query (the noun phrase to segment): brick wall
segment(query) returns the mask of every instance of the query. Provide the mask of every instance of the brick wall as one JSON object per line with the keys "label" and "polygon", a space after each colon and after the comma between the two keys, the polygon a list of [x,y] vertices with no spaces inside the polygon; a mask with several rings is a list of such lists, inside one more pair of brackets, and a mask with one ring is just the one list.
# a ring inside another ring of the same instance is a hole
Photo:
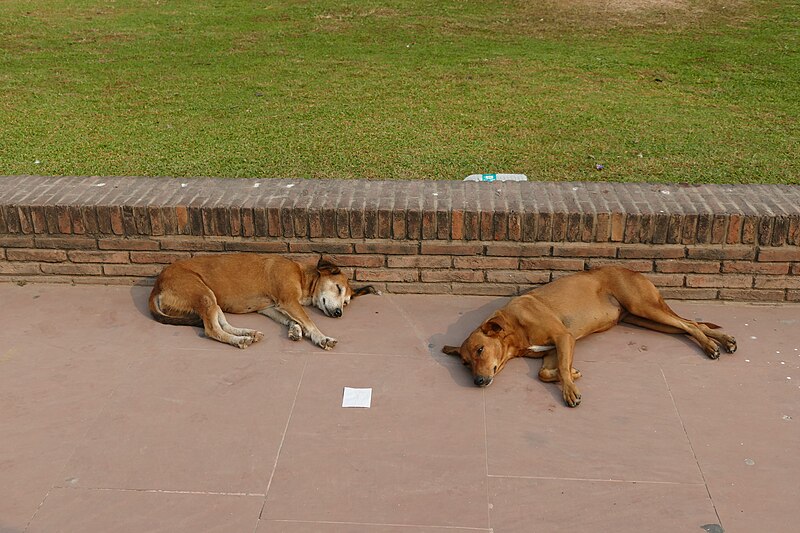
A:
{"label": "brick wall", "polygon": [[800,302],[800,187],[755,185],[686,187],[674,185],[587,183],[519,183],[408,182],[285,180],[129,178],[14,177],[0,177],[0,280],[17,282],[148,283],[170,261],[198,254],[241,251],[284,254],[301,259],[324,254],[342,267],[358,282],[371,283],[388,292],[512,295],[571,272],[606,264],[618,264],[647,274],[668,298]]}

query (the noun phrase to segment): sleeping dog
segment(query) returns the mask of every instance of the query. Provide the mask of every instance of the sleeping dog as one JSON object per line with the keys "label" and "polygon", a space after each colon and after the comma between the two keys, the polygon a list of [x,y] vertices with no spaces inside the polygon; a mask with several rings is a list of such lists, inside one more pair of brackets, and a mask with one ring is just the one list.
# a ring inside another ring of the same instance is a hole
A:
{"label": "sleeping dog", "polygon": [[241,254],[205,255],[178,261],[166,267],[159,275],[149,298],[149,308],[155,320],[166,324],[203,326],[207,337],[242,348],[262,339],[264,335],[260,331],[231,327],[223,312],[240,313],[258,312],[288,327],[289,338],[296,341],[305,336],[325,350],[331,350],[338,341],[323,334],[309,317],[303,306],[314,305],[330,317],[342,317],[343,308],[353,297],[377,292],[371,285],[353,290],[347,278],[337,266],[321,258],[316,265],[304,265],[284,257],[239,253]]}
{"label": "sleeping dog", "polygon": [[572,408],[580,404],[581,396],[574,382],[582,375],[572,367],[575,341],[590,334],[607,330],[622,321],[664,333],[687,334],[696,341],[710,358],[718,359],[721,347],[730,354],[736,350],[735,338],[716,330],[720,326],[704,322],[697,322],[678,316],[664,301],[657,288],[643,275],[621,267],[607,266],[566,276],[516,297],[482,323],[459,347],[443,346],[443,353],[460,356],[464,363],[471,368],[476,386],[488,386],[511,357],[543,357],[539,378],[546,382],[561,381],[564,402]]}

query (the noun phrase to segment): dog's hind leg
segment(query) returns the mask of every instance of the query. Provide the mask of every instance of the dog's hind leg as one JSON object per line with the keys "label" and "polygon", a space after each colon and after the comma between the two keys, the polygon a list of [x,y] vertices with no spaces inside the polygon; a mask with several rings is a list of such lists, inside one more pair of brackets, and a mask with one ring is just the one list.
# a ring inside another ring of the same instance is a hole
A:
{"label": "dog's hind leg", "polygon": [[303,331],[301,326],[287,315],[274,307],[270,307],[259,310],[258,313],[268,317],[283,325],[288,326],[288,339],[295,341],[299,341],[303,336]]}
{"label": "dog's hind leg", "polygon": [[[700,322],[693,322],[699,330],[714,342],[722,347],[729,353],[734,353],[737,348],[735,338],[718,330],[715,326]],[[664,333],[673,334],[686,334],[691,336],[686,330],[678,327],[665,324],[637,316],[629,314],[620,321],[632,324],[652,330]],[[681,320],[687,320],[680,317],[677,317]]]}
{"label": "dog's hind leg", "polygon": [[247,336],[252,337],[253,341],[251,342],[257,342],[263,339],[263,333],[256,330],[241,328],[237,328],[232,326],[228,323],[222,310],[220,309],[217,313],[217,319],[221,328],[228,334],[239,337],[242,336]]}
{"label": "dog's hind leg", "polygon": [[[614,295],[627,312],[645,320],[637,323],[633,317],[626,317],[624,320],[653,330],[672,333],[672,329],[662,327],[667,326],[682,331],[695,339],[710,358],[717,359],[720,354],[719,345],[708,337],[705,332],[711,330],[707,326],[679,316],[667,305],[654,285],[642,276],[640,283],[634,283],[624,291],[620,291]],[[648,320],[657,324],[648,324]],[[735,340],[732,345],[735,350]],[[731,346],[726,344],[726,350]]]}

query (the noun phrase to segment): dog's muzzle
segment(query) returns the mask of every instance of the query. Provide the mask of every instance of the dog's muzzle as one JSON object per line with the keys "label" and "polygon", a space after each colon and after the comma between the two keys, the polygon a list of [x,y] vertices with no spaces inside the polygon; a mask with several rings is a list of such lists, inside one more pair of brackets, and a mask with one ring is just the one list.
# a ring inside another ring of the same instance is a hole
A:
{"label": "dog's muzzle", "polygon": [[335,317],[337,318],[342,316],[342,309],[338,308],[331,312],[331,316]]}
{"label": "dog's muzzle", "polygon": [[489,376],[476,376],[474,379],[474,384],[477,386],[481,387],[485,387],[489,385],[492,381],[493,378]]}

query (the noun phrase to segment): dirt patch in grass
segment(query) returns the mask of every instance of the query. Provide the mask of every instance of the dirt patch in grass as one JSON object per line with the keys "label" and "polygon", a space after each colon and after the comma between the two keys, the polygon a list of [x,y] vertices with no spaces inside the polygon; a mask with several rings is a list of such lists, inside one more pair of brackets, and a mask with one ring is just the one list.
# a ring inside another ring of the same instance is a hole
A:
{"label": "dirt patch in grass", "polygon": [[752,18],[753,9],[751,5],[740,0],[721,1],[717,0],[548,0],[539,3],[521,2],[515,5],[513,9],[517,14],[516,23],[541,32],[556,32],[568,29],[589,33],[612,28],[658,28],[678,29],[696,25],[710,19],[732,23],[739,23]]}

